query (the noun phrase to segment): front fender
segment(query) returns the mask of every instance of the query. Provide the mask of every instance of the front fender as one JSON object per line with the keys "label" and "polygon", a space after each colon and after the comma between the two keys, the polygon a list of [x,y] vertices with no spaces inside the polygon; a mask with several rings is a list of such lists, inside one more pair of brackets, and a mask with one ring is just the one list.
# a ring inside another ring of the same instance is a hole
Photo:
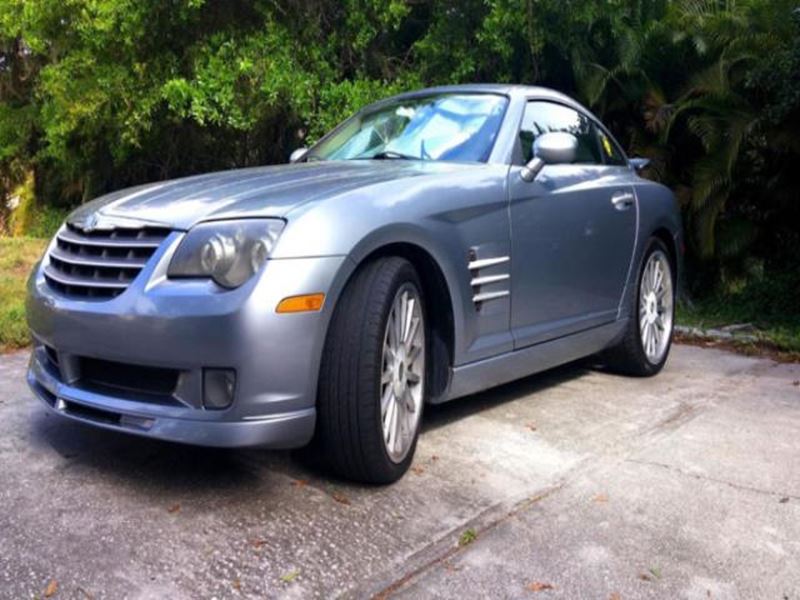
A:
{"label": "front fender", "polygon": [[[510,349],[509,316],[510,302],[499,301],[479,312],[475,308],[469,268],[470,250],[481,258],[510,255],[510,232],[508,218],[508,203],[505,186],[508,167],[498,165],[461,165],[446,171],[400,181],[386,182],[305,204],[287,214],[287,225],[273,253],[273,258],[293,258],[336,255],[348,257],[353,269],[372,253],[386,246],[400,243],[414,246],[427,253],[440,269],[449,291],[454,324],[453,360],[456,365],[488,357]],[[341,274],[343,282],[353,274],[349,271]]]}
{"label": "front fender", "polygon": [[464,265],[455,263],[453,253],[442,240],[437,240],[423,227],[409,223],[397,223],[381,227],[371,232],[356,243],[348,254],[348,259],[341,266],[328,293],[328,300],[335,306],[342,292],[355,271],[369,256],[376,253],[389,246],[400,244],[414,247],[428,254],[439,268],[447,286],[451,301],[451,309],[455,326],[454,337],[454,348],[461,348],[464,343],[462,338],[468,316],[465,312],[465,306],[472,308],[471,293],[468,280],[464,275]]}

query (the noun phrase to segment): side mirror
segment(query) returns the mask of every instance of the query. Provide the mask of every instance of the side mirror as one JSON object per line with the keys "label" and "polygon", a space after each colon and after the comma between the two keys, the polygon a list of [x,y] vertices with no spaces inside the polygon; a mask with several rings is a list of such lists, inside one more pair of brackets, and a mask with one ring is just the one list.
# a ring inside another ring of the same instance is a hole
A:
{"label": "side mirror", "polygon": [[629,163],[633,169],[637,172],[641,172],[648,167],[650,163],[650,159],[644,158],[629,158]]}
{"label": "side mirror", "polygon": [[297,149],[296,149],[290,154],[289,161],[291,163],[296,163],[304,157],[308,150],[308,148],[302,147]]}
{"label": "side mirror", "polygon": [[537,137],[533,144],[533,158],[520,172],[522,179],[527,182],[532,182],[544,166],[548,164],[568,164],[574,162],[577,154],[578,142],[574,135],[564,132],[548,132]]}

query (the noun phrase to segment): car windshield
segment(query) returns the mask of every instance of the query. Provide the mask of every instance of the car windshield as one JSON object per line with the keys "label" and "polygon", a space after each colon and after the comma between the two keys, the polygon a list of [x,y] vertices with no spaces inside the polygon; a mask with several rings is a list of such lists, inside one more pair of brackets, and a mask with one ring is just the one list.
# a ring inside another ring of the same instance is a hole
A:
{"label": "car windshield", "polygon": [[312,148],[306,157],[310,160],[400,159],[468,162],[483,162],[487,160],[496,139],[507,104],[506,97],[490,94],[441,94],[394,101],[356,115],[344,123],[331,135]]}

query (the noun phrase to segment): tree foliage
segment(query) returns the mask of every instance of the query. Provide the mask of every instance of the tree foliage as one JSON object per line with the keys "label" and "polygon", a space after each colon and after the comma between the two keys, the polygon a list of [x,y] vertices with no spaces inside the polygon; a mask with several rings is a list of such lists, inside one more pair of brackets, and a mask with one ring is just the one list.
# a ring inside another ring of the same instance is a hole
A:
{"label": "tree foliage", "polygon": [[651,175],[675,189],[682,203],[697,282],[733,281],[761,272],[770,261],[791,262],[800,250],[797,160],[800,153],[800,18],[797,0],[107,0],[0,0],[0,192],[9,202],[22,184],[33,181],[39,207],[68,207],[122,186],[204,171],[284,161],[291,149],[314,140],[356,108],[393,92],[430,84],[494,81],[549,85],[580,98],[607,122],[631,153],[652,158]]}

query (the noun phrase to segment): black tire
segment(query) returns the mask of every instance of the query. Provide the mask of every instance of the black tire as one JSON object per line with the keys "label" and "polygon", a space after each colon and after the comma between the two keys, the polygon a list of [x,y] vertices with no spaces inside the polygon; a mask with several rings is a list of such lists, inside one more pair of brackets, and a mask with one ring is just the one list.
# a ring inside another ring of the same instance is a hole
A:
{"label": "black tire", "polygon": [[330,468],[342,477],[364,483],[387,484],[398,480],[408,469],[412,461],[419,433],[419,418],[408,453],[401,462],[393,462],[388,455],[381,424],[380,389],[384,337],[392,303],[400,287],[409,284],[416,288],[421,305],[424,324],[425,307],[420,280],[412,264],[401,257],[380,257],[361,266],[343,291],[334,312],[323,352],[318,386],[317,447]]}
{"label": "black tire", "polygon": [[663,253],[668,259],[672,281],[672,290],[671,305],[673,313],[672,322],[674,326],[674,314],[676,283],[676,269],[672,255],[664,242],[653,236],[648,242],[637,276],[635,293],[629,295],[629,320],[622,338],[617,344],[605,351],[601,356],[602,361],[612,370],[627,375],[639,377],[649,377],[657,374],[662,370],[668,358],[671,347],[674,327],[670,328],[665,350],[661,359],[656,362],[651,362],[645,351],[641,337],[639,313],[642,277],[646,266],[651,256],[657,252]]}

